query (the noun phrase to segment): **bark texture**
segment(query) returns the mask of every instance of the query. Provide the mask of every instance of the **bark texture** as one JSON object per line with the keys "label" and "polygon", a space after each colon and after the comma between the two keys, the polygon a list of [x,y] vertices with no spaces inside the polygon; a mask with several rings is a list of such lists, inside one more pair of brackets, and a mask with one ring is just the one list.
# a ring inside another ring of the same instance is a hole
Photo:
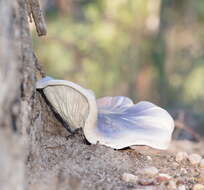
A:
{"label": "bark texture", "polygon": [[32,97],[34,90],[35,75],[34,71],[30,35],[29,37],[27,18],[25,8],[25,2],[22,0],[17,1],[9,0],[1,0],[0,3],[0,85],[1,89],[0,98],[0,147],[1,154],[0,159],[0,170],[5,172],[0,172],[0,189],[23,189],[24,185],[24,172],[25,166],[24,162],[25,156],[25,146],[24,144],[26,131],[30,126],[30,121],[33,101]]}
{"label": "bark texture", "polygon": [[37,139],[33,139],[35,135],[33,131],[36,131],[35,126],[35,118],[37,114],[35,111],[36,102],[36,98],[35,85],[37,73],[36,64],[36,60],[32,48],[31,39],[28,26],[28,20],[27,5],[25,0],[0,0],[0,88],[1,86],[0,95],[0,150],[1,154],[0,159],[0,170],[5,172],[0,172],[0,189],[18,189],[20,190],[25,188],[25,162],[27,157],[30,153],[30,147],[37,142]]}

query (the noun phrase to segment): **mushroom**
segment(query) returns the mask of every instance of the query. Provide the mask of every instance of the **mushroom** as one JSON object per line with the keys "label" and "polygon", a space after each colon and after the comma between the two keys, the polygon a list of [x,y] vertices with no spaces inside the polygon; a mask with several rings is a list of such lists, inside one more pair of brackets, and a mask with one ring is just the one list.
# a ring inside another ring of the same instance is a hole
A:
{"label": "mushroom", "polygon": [[136,104],[133,103],[131,99],[121,96],[117,96],[115,97],[105,97],[97,100],[98,110],[98,128],[97,126],[98,135],[100,135],[100,143],[113,148],[118,149],[134,145],[146,145],[158,149],[167,149],[169,144],[171,140],[172,133],[174,128],[174,122],[172,118],[167,111],[152,103],[146,101],[142,101]]}
{"label": "mushroom", "polygon": [[90,90],[84,88],[72,82],[61,80],[56,80],[49,77],[45,77],[37,82],[36,87],[38,89],[42,89],[46,97],[56,111],[68,125],[71,129],[73,131],[78,128],[82,128],[83,131],[86,138],[92,145],[97,143],[111,147],[111,148],[120,149],[134,145],[146,145],[158,149],[167,149],[170,142],[174,127],[174,123],[172,118],[167,111],[152,103],[144,101],[135,104],[127,97],[122,96],[110,97],[106,97],[96,100],[94,93]]}
{"label": "mushroom", "polygon": [[42,89],[46,97],[54,109],[68,125],[70,131],[73,132],[78,128],[85,128],[88,126],[95,126],[97,121],[97,107],[94,94],[91,90],[86,89],[72,82],[64,80],[56,80],[50,77],[46,77],[39,80],[36,84],[36,88],[38,89]]}

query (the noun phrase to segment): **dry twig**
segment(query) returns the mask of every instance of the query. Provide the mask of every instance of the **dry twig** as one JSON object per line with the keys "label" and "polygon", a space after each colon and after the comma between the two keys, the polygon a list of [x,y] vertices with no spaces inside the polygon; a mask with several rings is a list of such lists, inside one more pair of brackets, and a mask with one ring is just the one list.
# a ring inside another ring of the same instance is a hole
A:
{"label": "dry twig", "polygon": [[42,36],[47,34],[47,31],[45,21],[40,5],[39,0],[27,0],[28,13],[30,18],[30,22],[32,22],[32,18],[33,18],[36,28],[38,35],[38,36]]}

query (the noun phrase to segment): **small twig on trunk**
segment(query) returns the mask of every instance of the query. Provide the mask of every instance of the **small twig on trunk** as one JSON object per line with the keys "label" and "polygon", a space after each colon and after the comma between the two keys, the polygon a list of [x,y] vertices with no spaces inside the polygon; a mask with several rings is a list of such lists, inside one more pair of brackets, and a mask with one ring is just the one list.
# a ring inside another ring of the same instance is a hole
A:
{"label": "small twig on trunk", "polygon": [[[45,22],[44,18],[40,5],[39,0],[27,0],[28,8],[28,13],[30,18],[30,22],[32,22],[32,19],[33,18],[36,28],[36,30],[38,34],[38,36],[42,36],[47,34],[47,31]],[[31,18],[31,14],[32,16]]]}

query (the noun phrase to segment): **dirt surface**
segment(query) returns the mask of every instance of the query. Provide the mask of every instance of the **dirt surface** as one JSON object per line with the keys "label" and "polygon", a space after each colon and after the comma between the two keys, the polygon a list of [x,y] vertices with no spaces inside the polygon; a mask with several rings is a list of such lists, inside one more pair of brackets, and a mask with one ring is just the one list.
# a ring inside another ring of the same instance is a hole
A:
{"label": "dirt surface", "polygon": [[[26,189],[33,190],[80,190],[100,190],[119,189],[124,190],[128,189],[141,190],[159,190],[178,189],[179,185],[184,185],[187,190],[192,189],[193,185],[197,183],[204,184],[204,170],[197,165],[193,165],[186,159],[178,163],[175,159],[177,152],[184,151],[188,153],[197,153],[204,157],[204,143],[194,143],[187,141],[173,141],[168,151],[160,151],[143,146],[127,148],[122,150],[116,150],[100,145],[90,145],[86,140],[81,129],[71,135],[63,126],[61,122],[57,120],[53,112],[41,95],[37,92],[34,112],[33,127],[29,130],[30,135],[28,149],[29,150],[26,163],[26,180],[27,182]],[[126,182],[122,177],[124,173],[129,173],[137,176],[138,180],[135,182]],[[144,174],[143,169],[154,166],[158,169],[158,174],[151,176]],[[168,174],[172,178],[167,180],[158,177],[160,173]]]}
{"label": "dirt surface", "polygon": [[[47,131],[42,138],[40,147],[38,157],[29,155],[27,168],[28,182],[28,189],[48,189],[52,190],[57,189],[90,189],[139,189],[173,189],[173,187],[169,186],[169,181],[174,181],[179,187],[179,183],[185,185],[186,189],[191,189],[194,183],[203,183],[204,171],[197,166],[193,166],[188,160],[183,161],[180,163],[175,162],[175,155],[177,151],[195,152],[203,155],[204,151],[202,149],[203,144],[194,144],[187,141],[175,142],[174,141],[169,151],[157,151],[143,147],[141,147],[137,150],[129,148],[122,150],[114,150],[105,146],[88,144],[81,131],[79,131],[73,135],[72,135],[65,131],[58,135],[52,133]],[[143,174],[142,172],[143,168],[150,167],[152,166],[156,167],[160,173],[169,174],[172,178],[171,180],[158,181],[157,176],[151,177]],[[126,182],[122,178],[123,173],[130,173],[138,176],[141,182],[135,183]]]}

